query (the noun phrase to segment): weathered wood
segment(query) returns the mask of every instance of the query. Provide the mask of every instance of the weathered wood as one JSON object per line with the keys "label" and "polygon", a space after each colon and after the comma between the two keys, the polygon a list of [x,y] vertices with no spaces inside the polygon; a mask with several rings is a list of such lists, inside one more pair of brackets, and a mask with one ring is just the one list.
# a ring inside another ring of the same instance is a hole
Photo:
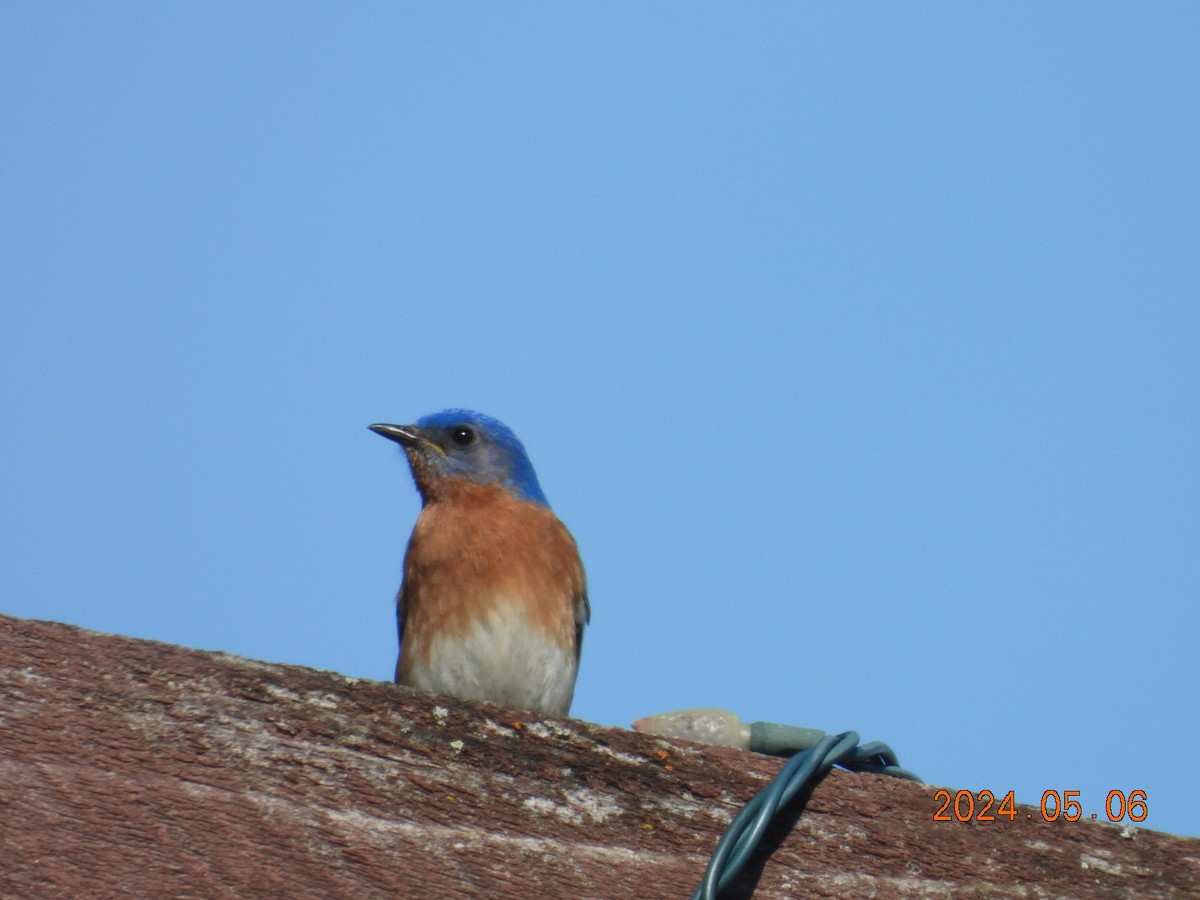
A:
{"label": "weathered wood", "polygon": [[[780,760],[744,752],[665,740],[567,719],[539,719],[502,707],[446,699],[395,686],[81,630],[65,625],[0,617],[0,895],[26,897],[326,897],[661,898],[689,896],[730,817],[780,768]],[[1164,897],[1200,895],[1200,841],[1104,825],[1023,820],[988,825],[933,822],[935,788],[837,770],[823,782],[793,829],[777,828],[734,896],[764,898],[821,897]]]}

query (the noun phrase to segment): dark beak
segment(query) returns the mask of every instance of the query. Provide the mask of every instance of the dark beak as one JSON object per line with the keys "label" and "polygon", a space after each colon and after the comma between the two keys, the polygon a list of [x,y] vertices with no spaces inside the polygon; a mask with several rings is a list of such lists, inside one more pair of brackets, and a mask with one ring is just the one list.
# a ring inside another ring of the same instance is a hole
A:
{"label": "dark beak", "polygon": [[425,442],[412,426],[400,426],[389,424],[371,424],[369,429],[379,435],[406,446],[413,446]]}

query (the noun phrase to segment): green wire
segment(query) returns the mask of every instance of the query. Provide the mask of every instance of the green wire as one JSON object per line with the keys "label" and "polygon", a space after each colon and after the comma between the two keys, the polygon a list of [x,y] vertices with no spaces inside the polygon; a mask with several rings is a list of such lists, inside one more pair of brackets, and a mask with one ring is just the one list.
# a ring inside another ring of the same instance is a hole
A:
{"label": "green wire", "polygon": [[[756,849],[771,822],[781,807],[786,807],[802,789],[808,788],[810,793],[836,764],[853,771],[864,771],[889,775],[919,782],[917,775],[899,767],[896,755],[885,743],[875,742],[859,747],[859,735],[852,731],[834,736],[826,735],[813,742],[816,732],[810,729],[794,729],[798,734],[800,747],[783,745],[782,740],[771,740],[771,750],[777,754],[799,749],[783,767],[771,784],[754,796],[733,819],[714,850],[702,881],[692,896],[692,900],[717,900],[719,894],[739,873]],[[758,729],[784,729],[767,723],[754,723],[751,733],[758,737],[764,733]],[[758,741],[751,749],[760,749]]]}

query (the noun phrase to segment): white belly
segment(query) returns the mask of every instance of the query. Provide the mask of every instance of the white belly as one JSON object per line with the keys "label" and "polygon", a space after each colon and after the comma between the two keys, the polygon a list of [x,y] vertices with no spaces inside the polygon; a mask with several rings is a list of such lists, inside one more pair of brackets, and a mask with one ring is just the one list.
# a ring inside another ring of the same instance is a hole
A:
{"label": "white belly", "polygon": [[571,703],[577,672],[577,659],[573,648],[563,648],[540,629],[530,627],[518,608],[498,603],[486,617],[461,635],[442,633],[433,638],[427,648],[406,634],[401,651],[402,658],[413,653],[405,683],[429,691],[464,698],[485,700],[517,706],[536,713],[567,714]]}

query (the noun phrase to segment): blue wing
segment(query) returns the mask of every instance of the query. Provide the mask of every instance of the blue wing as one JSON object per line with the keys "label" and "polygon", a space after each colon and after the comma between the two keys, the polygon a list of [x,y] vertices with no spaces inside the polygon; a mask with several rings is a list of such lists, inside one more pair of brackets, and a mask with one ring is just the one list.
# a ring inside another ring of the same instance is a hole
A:
{"label": "blue wing", "polygon": [[404,586],[402,582],[401,587],[396,596],[397,630],[398,640],[398,654],[396,668],[395,679],[398,683],[400,675],[400,653],[403,647],[403,636],[405,621],[405,596]]}

